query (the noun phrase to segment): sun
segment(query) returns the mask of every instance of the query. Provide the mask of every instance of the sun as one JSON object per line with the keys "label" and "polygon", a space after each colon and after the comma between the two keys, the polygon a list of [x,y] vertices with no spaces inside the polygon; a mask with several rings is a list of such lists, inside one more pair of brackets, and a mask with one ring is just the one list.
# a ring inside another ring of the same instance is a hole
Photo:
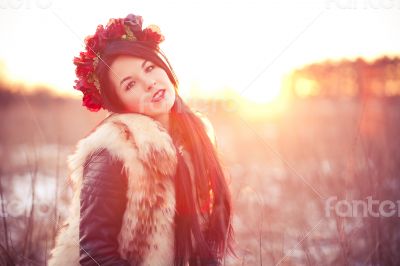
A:
{"label": "sun", "polygon": [[281,93],[282,83],[282,75],[275,73],[267,73],[269,74],[262,75],[248,84],[243,90],[239,91],[239,94],[246,99],[252,102],[260,104],[269,103],[276,101],[279,97]]}

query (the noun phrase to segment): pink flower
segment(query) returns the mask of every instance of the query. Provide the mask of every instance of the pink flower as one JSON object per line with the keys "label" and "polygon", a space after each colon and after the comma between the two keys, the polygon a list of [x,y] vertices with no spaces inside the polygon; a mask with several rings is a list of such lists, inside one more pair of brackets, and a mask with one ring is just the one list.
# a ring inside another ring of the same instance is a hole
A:
{"label": "pink flower", "polygon": [[124,20],[124,24],[130,27],[130,28],[134,33],[137,32],[141,32],[142,30],[142,26],[143,20],[141,16],[137,16],[133,14],[129,14]]}

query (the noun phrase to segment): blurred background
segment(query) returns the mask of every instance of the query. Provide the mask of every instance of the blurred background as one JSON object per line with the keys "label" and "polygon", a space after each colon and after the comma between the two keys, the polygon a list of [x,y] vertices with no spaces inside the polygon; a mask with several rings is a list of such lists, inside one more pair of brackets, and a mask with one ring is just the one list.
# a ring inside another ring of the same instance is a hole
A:
{"label": "blurred background", "polygon": [[[73,152],[77,141],[86,135],[107,114],[103,111],[94,114],[82,107],[80,92],[73,89],[75,75],[72,60],[83,48],[84,37],[94,33],[98,24],[106,24],[109,18],[125,17],[130,12],[144,17],[144,25],[158,24],[167,39],[162,45],[181,82],[180,94],[193,108],[205,113],[213,124],[232,195],[238,259],[227,257],[225,265],[400,265],[400,136],[400,0],[386,0],[262,1],[258,0],[178,1],[113,1],[109,3],[96,1],[2,0],[0,4],[0,201],[0,265],[46,265],[49,250],[54,244],[54,237],[66,214],[73,190],[67,180],[69,173],[65,158]],[[375,215],[332,211],[332,198],[342,202],[375,200],[393,202],[394,215]]]}

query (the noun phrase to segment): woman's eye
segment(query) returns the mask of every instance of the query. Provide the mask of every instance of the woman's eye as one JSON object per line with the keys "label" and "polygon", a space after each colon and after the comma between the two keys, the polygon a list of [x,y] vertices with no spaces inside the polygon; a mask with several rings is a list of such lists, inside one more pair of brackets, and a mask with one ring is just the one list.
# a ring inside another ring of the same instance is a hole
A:
{"label": "woman's eye", "polygon": [[132,82],[128,83],[127,87],[126,85],[126,90],[128,90],[132,88],[134,86],[135,82],[134,81],[130,81]]}
{"label": "woman's eye", "polygon": [[148,72],[154,69],[154,65],[151,65],[147,67],[146,70]]}

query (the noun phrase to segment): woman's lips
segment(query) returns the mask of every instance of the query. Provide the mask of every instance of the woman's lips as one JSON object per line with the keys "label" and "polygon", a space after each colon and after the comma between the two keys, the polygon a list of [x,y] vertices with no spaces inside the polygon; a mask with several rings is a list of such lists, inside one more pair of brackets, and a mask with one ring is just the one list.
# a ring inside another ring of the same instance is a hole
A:
{"label": "woman's lips", "polygon": [[159,90],[154,94],[152,98],[152,102],[157,102],[163,99],[165,94],[165,89],[161,89]]}

